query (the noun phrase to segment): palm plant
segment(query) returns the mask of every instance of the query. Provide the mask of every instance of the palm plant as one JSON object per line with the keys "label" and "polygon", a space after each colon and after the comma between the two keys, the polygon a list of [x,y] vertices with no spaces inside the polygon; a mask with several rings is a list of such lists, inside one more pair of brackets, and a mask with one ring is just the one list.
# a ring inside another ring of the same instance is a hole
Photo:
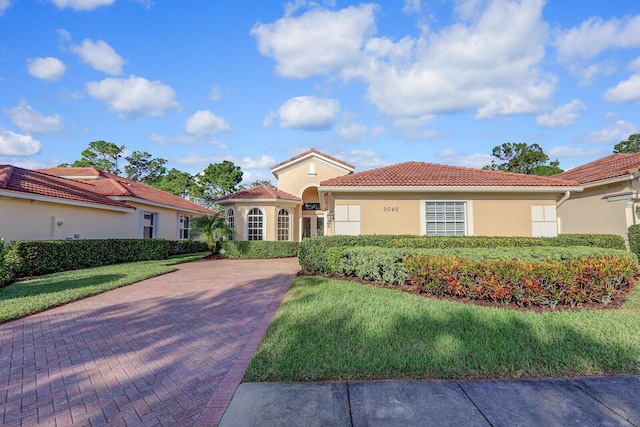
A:
{"label": "palm plant", "polygon": [[228,225],[224,217],[219,213],[215,213],[211,215],[206,215],[196,218],[191,222],[189,232],[189,238],[191,239],[202,240],[206,242],[212,254],[215,255],[219,254],[222,247],[222,241],[234,232],[233,228]]}

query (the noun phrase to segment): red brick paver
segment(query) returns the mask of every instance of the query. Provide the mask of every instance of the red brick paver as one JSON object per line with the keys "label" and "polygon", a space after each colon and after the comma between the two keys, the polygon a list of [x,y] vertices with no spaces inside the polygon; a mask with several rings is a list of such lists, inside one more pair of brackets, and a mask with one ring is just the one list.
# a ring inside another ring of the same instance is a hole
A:
{"label": "red brick paver", "polygon": [[12,426],[42,425],[47,426],[164,426],[217,425],[274,314],[299,267],[296,259],[274,260],[227,260],[201,261],[177,266],[179,271],[151,279],[15,321],[0,325],[0,424]]}

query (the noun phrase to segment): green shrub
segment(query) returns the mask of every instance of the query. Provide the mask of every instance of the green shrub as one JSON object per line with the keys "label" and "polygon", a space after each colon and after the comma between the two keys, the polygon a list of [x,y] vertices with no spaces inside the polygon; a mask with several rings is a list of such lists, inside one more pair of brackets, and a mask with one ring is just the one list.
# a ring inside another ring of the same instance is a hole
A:
{"label": "green shrub", "polygon": [[10,274],[6,264],[4,252],[4,240],[0,237],[0,287],[3,287],[10,279]]}
{"label": "green shrub", "polygon": [[480,261],[450,257],[415,255],[405,260],[410,284],[421,292],[442,296],[450,296],[507,303],[515,303],[521,306],[547,306],[554,309],[558,304],[575,307],[590,302],[605,304],[624,293],[629,292],[636,283],[640,272],[636,263],[629,258],[613,257],[602,257],[572,260],[559,262],[530,262],[518,260],[506,261]]}
{"label": "green shrub", "polygon": [[628,229],[628,235],[629,247],[630,251],[634,253],[640,257],[640,224],[631,225]]}
{"label": "green shrub", "polygon": [[221,245],[224,252],[224,256],[231,258],[247,258],[251,259],[266,258],[279,258],[294,257],[298,255],[299,242],[283,241],[226,241]]}
{"label": "green shrub", "polygon": [[187,254],[203,252],[209,252],[209,248],[206,242],[193,240],[187,240],[177,241],[171,240],[168,241],[169,247],[169,256]]}
{"label": "green shrub", "polygon": [[621,236],[613,235],[588,235],[568,234],[550,238],[469,236],[465,237],[446,237],[442,236],[434,237],[419,236],[377,235],[345,236],[330,236],[306,238],[300,244],[300,250],[298,256],[301,267],[305,272],[314,273],[327,273],[331,271],[327,257],[329,248],[338,247],[373,246],[391,248],[423,248],[427,249],[460,248],[530,247],[545,246],[560,246],[564,247],[579,246],[588,246],[625,250],[625,242]]}
{"label": "green shrub", "polygon": [[166,239],[103,239],[99,240],[87,239],[84,240],[28,241],[16,241],[8,243],[5,248],[8,266],[13,277],[35,276],[57,272],[119,263],[163,259],[168,258],[170,245]]}
{"label": "green shrub", "polygon": [[351,276],[386,284],[404,284],[408,276],[404,260],[413,255],[436,257],[454,257],[468,260],[481,261],[508,261],[517,260],[531,262],[540,262],[549,261],[556,262],[610,256],[630,259],[634,263],[638,262],[636,255],[625,250],[609,249],[586,247],[541,247],[519,248],[510,247],[504,248],[481,248],[409,249],[366,247],[332,247],[327,250],[327,258],[328,272],[339,274],[347,277]]}

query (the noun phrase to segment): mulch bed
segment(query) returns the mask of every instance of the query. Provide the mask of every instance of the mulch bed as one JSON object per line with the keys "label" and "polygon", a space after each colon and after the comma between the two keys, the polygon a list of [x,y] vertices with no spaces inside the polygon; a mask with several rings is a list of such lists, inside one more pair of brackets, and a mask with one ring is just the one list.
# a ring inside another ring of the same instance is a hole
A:
{"label": "mulch bed", "polygon": [[571,311],[596,310],[614,310],[621,309],[626,297],[611,300],[610,304],[604,305],[597,303],[585,303],[575,307],[559,304],[554,309],[544,306],[539,306],[521,307],[514,303],[505,303],[482,300],[478,300],[467,298],[459,298],[451,296],[438,296],[421,292],[413,286],[407,285],[398,285],[384,284],[355,277],[347,277],[336,274],[317,274],[307,273],[300,271],[298,276],[319,276],[332,279],[355,282],[377,288],[394,290],[421,297],[475,305],[484,307],[493,308],[506,309],[523,312],[535,312],[539,313],[546,312]]}

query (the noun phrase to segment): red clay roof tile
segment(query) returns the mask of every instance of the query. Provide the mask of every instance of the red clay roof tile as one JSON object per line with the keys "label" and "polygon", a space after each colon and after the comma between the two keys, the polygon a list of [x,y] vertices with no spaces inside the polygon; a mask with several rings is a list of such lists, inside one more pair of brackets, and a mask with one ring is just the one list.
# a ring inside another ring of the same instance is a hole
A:
{"label": "red clay roof tile", "polygon": [[263,200],[287,200],[301,202],[302,200],[298,197],[266,185],[257,186],[249,188],[224,196],[217,200],[217,202],[221,202],[233,200],[254,200],[258,199]]}
{"label": "red clay roof tile", "polygon": [[640,153],[628,154],[616,153],[604,157],[561,173],[555,176],[564,179],[572,179],[578,181],[583,184],[630,175],[640,171]]}
{"label": "red clay roof tile", "polygon": [[509,187],[560,187],[577,186],[578,182],[570,180],[521,174],[460,167],[418,162],[407,162],[399,164],[366,171],[327,180],[320,183],[322,187],[468,187],[500,186]]}
{"label": "red clay roof tile", "polygon": [[289,159],[279,163],[275,165],[270,168],[272,171],[277,169],[287,164],[288,163],[293,162],[299,159],[312,153],[314,153],[331,160],[344,166],[352,170],[355,169],[355,166],[331,156],[328,155],[319,151],[312,147],[311,149]]}

